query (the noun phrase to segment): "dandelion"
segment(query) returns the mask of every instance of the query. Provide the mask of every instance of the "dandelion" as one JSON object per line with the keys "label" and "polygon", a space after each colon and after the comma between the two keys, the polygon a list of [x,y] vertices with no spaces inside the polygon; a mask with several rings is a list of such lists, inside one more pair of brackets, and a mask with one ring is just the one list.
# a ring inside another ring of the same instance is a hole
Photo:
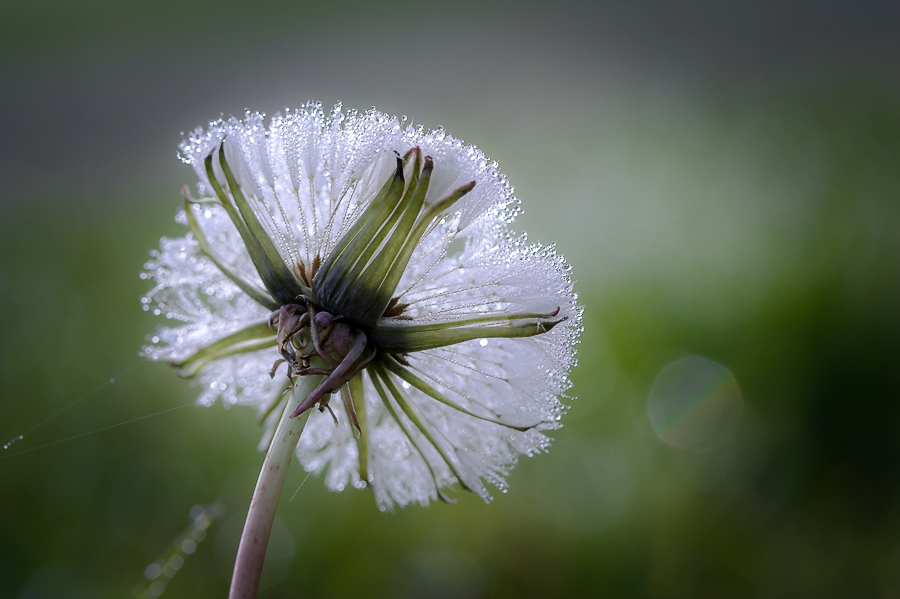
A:
{"label": "dandelion", "polygon": [[198,173],[198,197],[183,189],[184,207],[176,219],[190,230],[184,238],[162,239],[143,275],[156,284],[143,300],[144,307],[176,323],[158,329],[144,353],[153,360],[169,360],[181,375],[201,381],[200,403],[248,404],[257,407],[268,428],[261,447],[268,451],[242,539],[231,596],[254,596],[254,566],[242,565],[242,559],[261,563],[266,541],[286,468],[293,453],[308,472],[324,473],[328,489],[370,488],[381,510],[439,499],[452,503],[447,490],[456,484],[489,502],[487,483],[505,492],[505,479],[520,454],[533,455],[549,447],[543,431],[558,428],[582,322],[567,264],[552,246],[531,244],[508,229],[519,208],[511,186],[482,152],[439,130],[411,126],[378,111],[344,112],[339,105],[328,115],[315,103],[270,119],[254,112],[197,129],[182,144],[180,157]]}

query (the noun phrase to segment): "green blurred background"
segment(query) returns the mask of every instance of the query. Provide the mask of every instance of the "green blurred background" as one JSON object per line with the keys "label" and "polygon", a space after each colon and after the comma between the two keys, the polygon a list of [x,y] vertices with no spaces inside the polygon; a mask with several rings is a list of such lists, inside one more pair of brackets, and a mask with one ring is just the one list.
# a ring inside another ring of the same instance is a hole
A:
{"label": "green blurred background", "polygon": [[514,225],[538,242],[554,241],[571,263],[586,317],[571,406],[549,454],[522,461],[492,505],[462,494],[459,503],[380,513],[368,492],[330,493],[313,477],[288,501],[305,477],[296,464],[288,476],[261,597],[900,597],[900,35],[897,3],[431,3],[29,2],[8,0],[0,5],[0,431],[5,443],[100,385],[98,391],[0,453],[0,594],[3,598],[128,597],[145,582],[144,573],[190,525],[191,507],[220,502],[228,509],[165,589],[165,597],[225,597],[236,540],[262,457],[255,449],[261,432],[250,409],[190,406],[46,447],[38,446],[190,403],[198,392],[161,364],[143,363],[136,354],[158,321],[140,309],[142,266],[160,236],[185,233],[174,221],[181,184],[194,184],[193,173],[174,158],[181,132],[248,107],[270,113],[311,100],[407,116],[429,127],[440,125],[499,160],[526,209]]}

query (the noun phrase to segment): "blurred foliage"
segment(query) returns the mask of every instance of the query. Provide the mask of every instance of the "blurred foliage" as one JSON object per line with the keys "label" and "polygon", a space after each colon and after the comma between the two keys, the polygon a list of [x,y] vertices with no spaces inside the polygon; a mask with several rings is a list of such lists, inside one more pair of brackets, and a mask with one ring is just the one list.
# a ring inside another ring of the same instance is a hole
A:
{"label": "blurred foliage", "polygon": [[[555,239],[572,264],[586,318],[571,408],[549,454],[522,461],[510,478],[511,491],[488,505],[460,492],[459,503],[380,514],[367,492],[330,493],[296,467],[289,472],[263,597],[759,597],[897,597],[900,586],[900,116],[898,89],[844,74],[822,83],[774,83],[749,93],[697,92],[686,99],[638,92],[604,110],[568,121],[525,98],[504,112],[452,113],[460,136],[496,154],[523,200],[525,213],[515,225],[540,240]],[[196,391],[161,364],[144,364],[136,354],[157,320],[140,310],[141,266],[160,235],[184,234],[173,221],[179,182],[191,182],[191,173],[173,161],[163,177],[129,170],[141,184],[131,186],[120,171],[109,184],[54,171],[56,165],[23,165],[7,158],[0,210],[0,429],[4,443],[101,384],[100,390],[0,453],[0,598],[128,596],[145,571],[189,525],[191,506],[221,501],[228,510],[165,590],[165,597],[225,597],[236,536],[262,459],[256,451],[260,430],[250,409],[190,406]],[[682,451],[661,443],[648,423],[645,402],[659,369],[683,355],[701,355],[730,369],[743,393],[744,412],[731,440],[708,452]],[[19,5],[20,41],[4,39],[13,51],[60,33],[83,40],[62,24],[40,28],[39,15]],[[178,409],[22,454],[16,453],[172,408]],[[129,25],[153,41],[153,26],[131,16]],[[547,91],[523,65],[525,84]],[[375,94],[399,105],[403,100],[378,87]],[[115,145],[108,159],[129,148]]]}

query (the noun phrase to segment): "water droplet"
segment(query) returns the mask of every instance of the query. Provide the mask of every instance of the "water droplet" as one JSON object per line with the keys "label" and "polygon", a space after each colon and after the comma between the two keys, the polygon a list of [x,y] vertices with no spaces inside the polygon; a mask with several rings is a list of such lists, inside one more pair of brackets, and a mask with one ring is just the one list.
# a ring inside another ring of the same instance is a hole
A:
{"label": "water droplet", "polygon": [[148,580],[152,580],[156,578],[160,575],[161,571],[161,567],[156,563],[152,563],[144,570],[144,575]]}
{"label": "water droplet", "polygon": [[182,556],[175,554],[169,560],[167,565],[176,571],[180,569],[184,564],[184,560]]}
{"label": "water droplet", "polygon": [[191,539],[185,539],[180,546],[181,550],[186,554],[190,555],[196,550],[197,546],[196,542]]}
{"label": "water droplet", "polygon": [[159,581],[154,581],[148,589],[149,593],[154,596],[160,596],[164,592],[165,588],[165,584]]}

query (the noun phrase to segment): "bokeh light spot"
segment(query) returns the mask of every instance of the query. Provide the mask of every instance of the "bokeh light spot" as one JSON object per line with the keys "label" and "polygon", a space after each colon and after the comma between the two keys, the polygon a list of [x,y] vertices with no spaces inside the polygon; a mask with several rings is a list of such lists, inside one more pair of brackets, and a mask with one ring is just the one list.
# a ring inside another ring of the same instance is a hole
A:
{"label": "bokeh light spot", "polygon": [[731,437],[742,411],[743,400],[735,378],[727,368],[713,361],[697,356],[688,356],[669,363],[658,374],[648,394],[647,403],[648,418],[655,433],[662,441],[676,448],[703,451],[722,444]]}

